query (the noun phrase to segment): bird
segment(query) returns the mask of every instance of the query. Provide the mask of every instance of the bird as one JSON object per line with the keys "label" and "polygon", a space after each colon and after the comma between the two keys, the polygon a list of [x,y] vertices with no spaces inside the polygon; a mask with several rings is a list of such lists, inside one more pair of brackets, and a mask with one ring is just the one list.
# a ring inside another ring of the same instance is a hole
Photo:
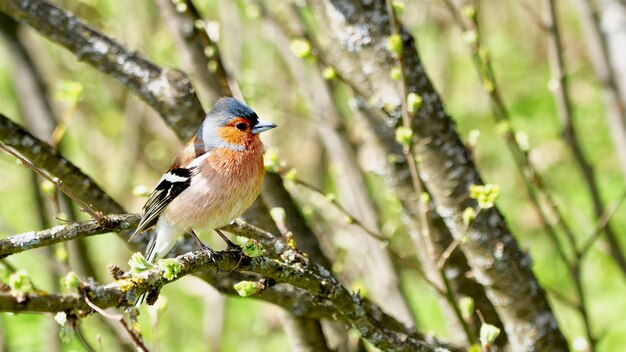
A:
{"label": "bird", "polygon": [[145,253],[146,260],[151,263],[166,256],[178,239],[185,233],[191,236],[193,240],[213,257],[215,252],[201,241],[193,230],[203,228],[214,229],[227,245],[227,249],[238,249],[219,229],[242,215],[253,203],[260,193],[264,176],[263,147],[259,134],[277,127],[274,123],[261,120],[253,110],[235,98],[223,97],[218,100],[207,114],[196,134],[178,153],[167,172],[163,174],[143,207],[144,212],[136,229],[128,241],[133,240],[137,235],[155,227]]}

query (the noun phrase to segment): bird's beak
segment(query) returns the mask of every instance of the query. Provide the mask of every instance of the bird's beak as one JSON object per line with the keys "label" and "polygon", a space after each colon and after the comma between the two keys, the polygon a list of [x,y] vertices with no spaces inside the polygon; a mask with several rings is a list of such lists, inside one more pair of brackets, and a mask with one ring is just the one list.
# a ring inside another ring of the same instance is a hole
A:
{"label": "bird's beak", "polygon": [[277,125],[273,123],[261,120],[258,120],[257,124],[252,128],[252,133],[254,134],[258,134],[265,131],[275,128]]}

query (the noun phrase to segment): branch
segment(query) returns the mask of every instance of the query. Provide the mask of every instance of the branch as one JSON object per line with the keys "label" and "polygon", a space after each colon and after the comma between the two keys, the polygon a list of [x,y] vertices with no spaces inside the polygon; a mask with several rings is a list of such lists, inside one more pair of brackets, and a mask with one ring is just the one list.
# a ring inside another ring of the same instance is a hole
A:
{"label": "branch", "polygon": [[[402,333],[391,331],[381,325],[370,313],[375,313],[357,294],[352,294],[325,270],[321,270],[316,266],[291,265],[264,257],[251,258],[235,252],[218,252],[212,257],[205,251],[187,253],[169,261],[167,265],[159,265],[137,274],[126,273],[114,282],[100,287],[90,283],[82,283],[80,290],[92,303],[101,308],[131,306],[141,294],[151,291],[159,291],[161,287],[187,275],[201,271],[210,270],[249,272],[257,273],[278,283],[285,283],[307,291],[314,296],[319,306],[334,306],[339,313],[338,317],[353,326],[366,338],[377,347],[390,351],[416,350],[421,351],[434,351],[435,347],[428,345],[418,333],[408,336]],[[82,295],[77,294],[60,295],[43,293],[30,293],[15,295],[3,293],[0,297],[0,311],[23,311],[44,312],[73,311],[82,315],[89,314],[92,310]],[[177,267],[172,277],[172,267]]]}
{"label": "branch", "polygon": [[135,228],[139,222],[140,214],[121,214],[104,216],[98,219],[79,222],[64,226],[58,226],[48,229],[40,231],[34,231],[16,235],[0,240],[0,259],[4,258],[10,255],[22,252],[28,250],[47,246],[80,238],[112,232],[118,232]]}
{"label": "branch", "polygon": [[102,72],[112,76],[122,83],[162,115],[165,120],[183,140],[191,138],[204,118],[205,113],[188,78],[182,71],[162,68],[130,51],[112,39],[89,26],[70,13],[44,0],[2,0],[0,4],[0,11],[34,28],[47,38],[63,46],[72,52],[79,60],[84,61]]}

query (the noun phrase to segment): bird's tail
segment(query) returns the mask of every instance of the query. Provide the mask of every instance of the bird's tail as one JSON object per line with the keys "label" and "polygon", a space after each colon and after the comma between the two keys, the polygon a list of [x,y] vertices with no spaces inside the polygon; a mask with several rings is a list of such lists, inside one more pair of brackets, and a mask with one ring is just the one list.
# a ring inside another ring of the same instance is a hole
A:
{"label": "bird's tail", "polygon": [[[162,218],[160,218],[152,235],[144,256],[148,262],[153,264],[159,259],[165,257],[175,244],[181,233],[177,228]],[[139,307],[148,294],[142,294],[137,300],[134,307]]]}

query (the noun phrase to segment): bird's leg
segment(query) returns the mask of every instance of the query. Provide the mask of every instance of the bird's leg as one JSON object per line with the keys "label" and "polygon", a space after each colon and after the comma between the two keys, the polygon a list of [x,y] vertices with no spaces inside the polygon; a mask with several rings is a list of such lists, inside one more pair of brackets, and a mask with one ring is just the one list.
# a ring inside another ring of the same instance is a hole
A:
{"label": "bird's leg", "polygon": [[215,259],[215,251],[209,247],[204,244],[198,237],[192,229],[191,228],[188,232],[188,233],[194,241],[201,249],[209,254],[209,256],[214,264],[215,264],[216,268],[218,268],[217,262]]}
{"label": "bird's leg", "polygon": [[241,247],[235,244],[226,237],[219,229],[215,229],[215,230],[220,237],[226,242],[227,246],[227,250],[232,251],[241,251]]}

